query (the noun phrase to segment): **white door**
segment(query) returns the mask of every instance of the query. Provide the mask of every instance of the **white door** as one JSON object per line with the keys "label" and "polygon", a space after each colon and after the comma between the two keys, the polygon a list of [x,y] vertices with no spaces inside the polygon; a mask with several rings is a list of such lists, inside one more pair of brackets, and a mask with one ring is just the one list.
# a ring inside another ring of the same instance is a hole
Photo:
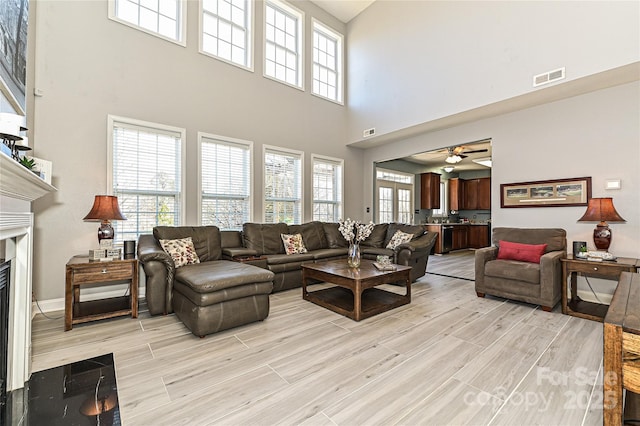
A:
{"label": "white door", "polygon": [[409,184],[377,179],[376,202],[378,207],[377,214],[377,222],[381,223],[396,222],[409,224],[413,222],[413,191],[413,185]]}

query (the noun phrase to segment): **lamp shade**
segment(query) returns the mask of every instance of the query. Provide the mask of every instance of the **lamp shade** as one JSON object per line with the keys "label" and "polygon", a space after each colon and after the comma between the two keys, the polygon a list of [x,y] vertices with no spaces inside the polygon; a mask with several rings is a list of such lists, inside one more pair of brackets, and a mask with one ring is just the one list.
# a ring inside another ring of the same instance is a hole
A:
{"label": "lamp shade", "polygon": [[119,207],[117,196],[97,195],[95,197],[93,206],[89,213],[85,216],[83,220],[88,221],[93,221],[126,220]]}
{"label": "lamp shade", "polygon": [[610,197],[603,198],[591,198],[588,203],[587,209],[583,216],[577,221],[588,222],[626,222],[617,212]]}

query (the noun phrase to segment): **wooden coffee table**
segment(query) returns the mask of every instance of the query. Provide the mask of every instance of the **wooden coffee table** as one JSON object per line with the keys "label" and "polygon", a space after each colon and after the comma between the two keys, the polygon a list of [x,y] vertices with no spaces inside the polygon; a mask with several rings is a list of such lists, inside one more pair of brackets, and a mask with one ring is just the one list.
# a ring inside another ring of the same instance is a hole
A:
{"label": "wooden coffee table", "polygon": [[[316,263],[302,264],[302,279],[303,299],[358,321],[409,303],[411,299],[411,282],[410,275],[411,267],[398,265],[396,271],[379,271],[370,260],[362,260],[358,269],[348,267],[346,259]],[[383,284],[399,282],[404,281],[406,289],[406,294],[402,295],[380,289],[375,287]],[[312,279],[334,284],[336,286],[311,292],[307,291],[307,284]]]}

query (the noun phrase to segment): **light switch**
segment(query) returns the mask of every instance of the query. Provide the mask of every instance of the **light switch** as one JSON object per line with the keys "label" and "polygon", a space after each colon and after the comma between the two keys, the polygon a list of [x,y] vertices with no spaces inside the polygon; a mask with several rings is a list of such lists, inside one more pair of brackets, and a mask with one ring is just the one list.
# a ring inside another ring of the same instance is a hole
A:
{"label": "light switch", "polygon": [[621,180],[617,179],[615,180],[607,180],[606,182],[605,189],[608,190],[616,190],[621,189]]}

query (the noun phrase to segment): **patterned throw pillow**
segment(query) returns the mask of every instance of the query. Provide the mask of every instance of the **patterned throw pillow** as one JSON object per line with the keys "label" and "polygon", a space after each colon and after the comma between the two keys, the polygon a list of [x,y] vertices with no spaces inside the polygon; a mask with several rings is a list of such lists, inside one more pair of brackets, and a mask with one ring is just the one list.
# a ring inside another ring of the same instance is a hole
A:
{"label": "patterned throw pillow", "polygon": [[301,234],[280,234],[284,245],[286,255],[295,254],[307,253],[307,250],[304,244]]}
{"label": "patterned throw pillow", "polygon": [[197,254],[191,237],[186,237],[188,238],[169,240],[159,240],[162,247],[165,252],[170,255],[174,262],[175,268],[178,268],[187,265],[201,263]]}
{"label": "patterned throw pillow", "polygon": [[404,243],[410,242],[413,238],[413,234],[403,232],[399,230],[394,233],[386,248],[395,250],[398,246]]}

